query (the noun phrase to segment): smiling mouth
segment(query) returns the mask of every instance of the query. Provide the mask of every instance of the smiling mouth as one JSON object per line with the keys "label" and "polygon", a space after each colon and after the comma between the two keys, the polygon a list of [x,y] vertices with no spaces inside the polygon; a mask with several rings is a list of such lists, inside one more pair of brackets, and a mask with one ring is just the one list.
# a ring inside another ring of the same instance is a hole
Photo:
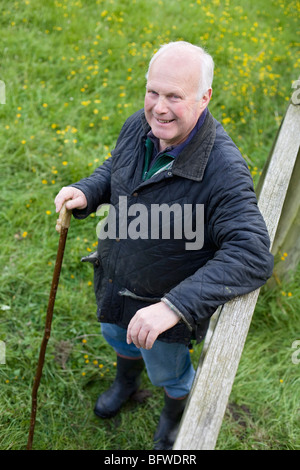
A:
{"label": "smiling mouth", "polygon": [[170,123],[174,121],[174,119],[172,120],[163,120],[156,118],[158,122],[162,124],[166,124]]}

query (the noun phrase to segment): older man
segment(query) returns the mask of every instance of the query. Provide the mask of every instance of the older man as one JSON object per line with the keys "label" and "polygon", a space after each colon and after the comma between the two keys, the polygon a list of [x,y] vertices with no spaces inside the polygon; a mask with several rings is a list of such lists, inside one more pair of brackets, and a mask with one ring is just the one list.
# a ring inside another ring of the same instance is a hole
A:
{"label": "older man", "polygon": [[[104,203],[110,203],[114,220],[114,236],[101,237],[95,260],[95,291],[103,336],[117,353],[117,372],[115,380],[110,389],[99,396],[94,410],[97,416],[107,418],[115,415],[123,404],[139,387],[141,373],[145,363],[148,375],[153,384],[165,388],[165,402],[154,438],[156,449],[171,449],[194,377],[188,347],[193,338],[199,343],[204,337],[212,314],[218,307],[236,296],[248,293],[264,284],[272,272],[273,259],[269,251],[269,239],[265,225],[258,208],[248,168],[236,146],[207,109],[212,94],[213,60],[203,49],[185,42],[174,42],[161,47],[151,60],[148,70],[144,108],[134,114],[125,122],[111,157],[90,176],[60,191],[55,200],[56,210],[60,210],[64,200],[76,218],[84,218]],[[202,231],[201,243],[190,243],[191,237]],[[144,218],[133,219],[139,212]],[[151,227],[155,215],[155,230]]]}

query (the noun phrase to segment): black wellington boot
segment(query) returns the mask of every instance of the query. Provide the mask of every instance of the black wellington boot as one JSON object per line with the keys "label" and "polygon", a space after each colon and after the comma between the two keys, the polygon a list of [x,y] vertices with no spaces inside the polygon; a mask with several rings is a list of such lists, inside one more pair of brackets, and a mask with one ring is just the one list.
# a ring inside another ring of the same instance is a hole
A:
{"label": "black wellington boot", "polygon": [[94,412],[98,417],[105,418],[110,418],[116,415],[121,407],[137,390],[140,384],[140,377],[144,367],[144,363],[143,359],[128,359],[117,355],[117,372],[115,380],[110,388],[98,397],[94,410]]}
{"label": "black wellington boot", "polygon": [[187,401],[188,396],[181,399],[173,399],[169,397],[165,393],[165,404],[162,410],[157,428],[154,437],[154,450],[171,450],[175,441],[178,431],[180,423]]}

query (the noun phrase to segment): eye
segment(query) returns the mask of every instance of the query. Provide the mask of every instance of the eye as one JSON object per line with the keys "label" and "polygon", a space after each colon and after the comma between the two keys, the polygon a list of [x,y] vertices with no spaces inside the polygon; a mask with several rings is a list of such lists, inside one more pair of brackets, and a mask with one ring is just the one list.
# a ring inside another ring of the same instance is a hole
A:
{"label": "eye", "polygon": [[173,94],[169,96],[170,99],[176,101],[182,100],[181,99],[181,97],[179,95]]}

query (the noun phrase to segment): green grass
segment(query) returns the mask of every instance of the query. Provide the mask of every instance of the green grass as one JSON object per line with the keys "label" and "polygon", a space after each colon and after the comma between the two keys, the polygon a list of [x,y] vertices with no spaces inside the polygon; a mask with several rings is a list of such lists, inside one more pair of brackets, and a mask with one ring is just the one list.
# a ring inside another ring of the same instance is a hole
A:
{"label": "green grass", "polygon": [[[293,90],[292,84],[299,76],[299,37],[298,26],[299,4],[295,1],[194,1],[154,0],[150,2],[111,0],[5,1],[0,6],[1,46],[0,79],[6,83],[6,105],[0,105],[1,238],[0,339],[6,346],[6,364],[0,364],[0,448],[17,450],[26,448],[31,408],[31,391],[42,335],[58,241],[53,200],[60,188],[89,174],[109,155],[125,118],[143,105],[146,67],[153,51],[166,41],[182,39],[204,45],[213,56],[216,64],[213,97],[210,108],[215,117],[222,122],[243,153],[256,183]],[[34,443],[35,449],[151,449],[153,435],[162,403],[162,394],[143,376],[143,387],[149,391],[149,397],[140,404],[131,401],[118,416],[109,421],[99,421],[93,414],[93,406],[98,394],[109,386],[115,374],[115,356],[102,339],[96,318],[91,269],[80,262],[81,257],[95,248],[97,218],[90,217],[84,222],[72,220],[68,238],[42,380],[38,395],[38,409]],[[217,445],[217,449],[299,449],[299,365],[292,362],[293,342],[300,339],[299,324],[300,299],[298,270],[288,284],[264,288],[260,296]],[[196,346],[192,356],[196,366],[200,348]]]}

